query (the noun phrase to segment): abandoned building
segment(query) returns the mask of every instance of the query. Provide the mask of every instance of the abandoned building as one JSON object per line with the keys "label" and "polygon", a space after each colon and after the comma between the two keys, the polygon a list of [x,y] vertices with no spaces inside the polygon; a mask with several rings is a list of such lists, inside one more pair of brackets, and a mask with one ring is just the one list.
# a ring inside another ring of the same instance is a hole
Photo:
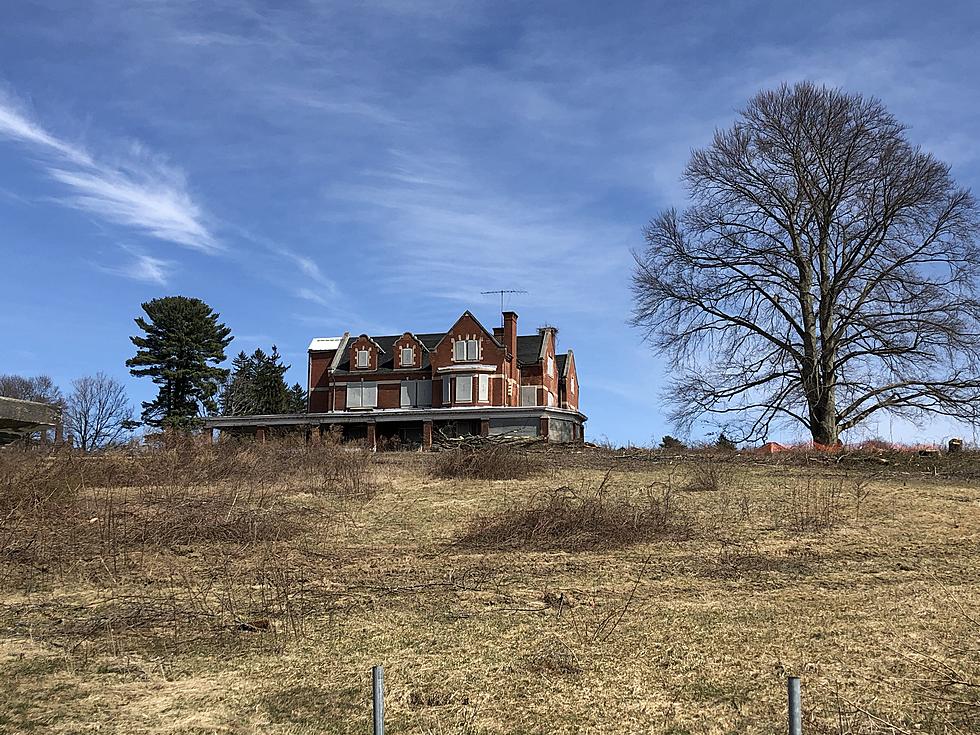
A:
{"label": "abandoned building", "polygon": [[206,426],[223,431],[253,433],[264,438],[269,431],[305,428],[316,436],[327,430],[341,431],[345,439],[361,439],[375,447],[380,440],[431,448],[434,431],[446,435],[498,435],[535,436],[561,442],[583,440],[585,416],[579,412],[579,386],[573,352],[556,353],[557,329],[546,326],[529,335],[518,335],[518,315],[510,311],[502,313],[502,326],[488,330],[467,310],[446,332],[372,336],[365,334],[313,339],[308,349],[308,412],[304,414],[208,418]]}

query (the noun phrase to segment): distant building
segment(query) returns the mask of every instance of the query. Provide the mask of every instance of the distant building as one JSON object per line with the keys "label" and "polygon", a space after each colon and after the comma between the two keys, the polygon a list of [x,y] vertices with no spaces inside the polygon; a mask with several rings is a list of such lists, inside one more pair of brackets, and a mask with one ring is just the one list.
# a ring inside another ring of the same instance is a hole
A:
{"label": "distant building", "polygon": [[553,441],[581,441],[586,417],[579,412],[579,385],[573,352],[556,353],[557,329],[547,326],[530,335],[518,335],[516,312],[503,312],[503,326],[488,330],[468,310],[445,332],[373,336],[365,334],[313,339],[309,346],[308,413],[301,416],[212,418],[207,424],[224,429],[288,426],[302,423],[317,431],[339,425],[347,438],[363,438],[373,445],[380,438],[398,437],[401,441],[431,446],[433,430],[452,435],[486,435],[505,434],[543,437]]}

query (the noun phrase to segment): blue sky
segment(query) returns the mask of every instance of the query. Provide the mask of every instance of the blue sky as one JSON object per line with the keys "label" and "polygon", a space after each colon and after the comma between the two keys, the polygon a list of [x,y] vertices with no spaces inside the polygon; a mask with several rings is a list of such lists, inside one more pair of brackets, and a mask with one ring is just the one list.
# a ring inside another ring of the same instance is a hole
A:
{"label": "blue sky", "polygon": [[[219,311],[236,336],[229,353],[277,344],[292,366],[291,379],[305,382],[305,349],[311,337],[353,332],[388,333],[443,330],[467,307],[490,325],[498,321],[499,300],[479,294],[486,289],[527,289],[509,302],[527,332],[546,322],[560,326],[560,347],[575,349],[589,434],[644,444],[668,431],[658,397],[664,370],[628,325],[631,248],[640,247],[642,226],[662,208],[685,203],[679,176],[691,149],[704,145],[758,89],[807,78],[878,96],[911,128],[910,138],[951,164],[959,183],[980,191],[980,3],[603,2],[302,2],[92,0],[5,3],[0,20],[0,372],[49,373],[60,383],[101,370],[127,380],[135,402],[152,396],[150,383],[129,378],[124,366],[140,302],[172,293],[201,297]],[[887,421],[866,431],[889,436]]]}

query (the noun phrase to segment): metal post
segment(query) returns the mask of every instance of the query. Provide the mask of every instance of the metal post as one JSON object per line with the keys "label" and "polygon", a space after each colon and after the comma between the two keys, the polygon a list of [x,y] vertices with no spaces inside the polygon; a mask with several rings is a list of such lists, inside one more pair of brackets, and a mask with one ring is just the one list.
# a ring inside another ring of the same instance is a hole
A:
{"label": "metal post", "polygon": [[801,696],[800,681],[799,677],[789,677],[787,685],[788,693],[788,713],[789,735],[801,735],[802,731],[801,700]]}
{"label": "metal post", "polygon": [[373,698],[373,731],[374,735],[384,735],[384,699],[383,666],[378,665],[372,668]]}

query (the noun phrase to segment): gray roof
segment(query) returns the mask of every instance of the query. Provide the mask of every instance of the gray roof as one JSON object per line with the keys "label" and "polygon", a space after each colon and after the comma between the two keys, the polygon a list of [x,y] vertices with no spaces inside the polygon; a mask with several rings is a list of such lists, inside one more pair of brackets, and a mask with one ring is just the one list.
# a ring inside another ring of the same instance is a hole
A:
{"label": "gray roof", "polygon": [[[394,345],[403,335],[393,335],[369,337],[382,351],[379,357],[378,372],[406,372],[405,368],[395,367],[396,358]],[[538,362],[544,338],[543,334],[517,336],[517,358],[520,365],[529,365]],[[413,335],[424,345],[421,368],[415,368],[418,372],[430,370],[431,366],[429,354],[449,332]],[[350,369],[350,349],[345,349],[334,374],[363,374],[373,372],[364,370]],[[351,342],[358,339],[352,336]]]}

